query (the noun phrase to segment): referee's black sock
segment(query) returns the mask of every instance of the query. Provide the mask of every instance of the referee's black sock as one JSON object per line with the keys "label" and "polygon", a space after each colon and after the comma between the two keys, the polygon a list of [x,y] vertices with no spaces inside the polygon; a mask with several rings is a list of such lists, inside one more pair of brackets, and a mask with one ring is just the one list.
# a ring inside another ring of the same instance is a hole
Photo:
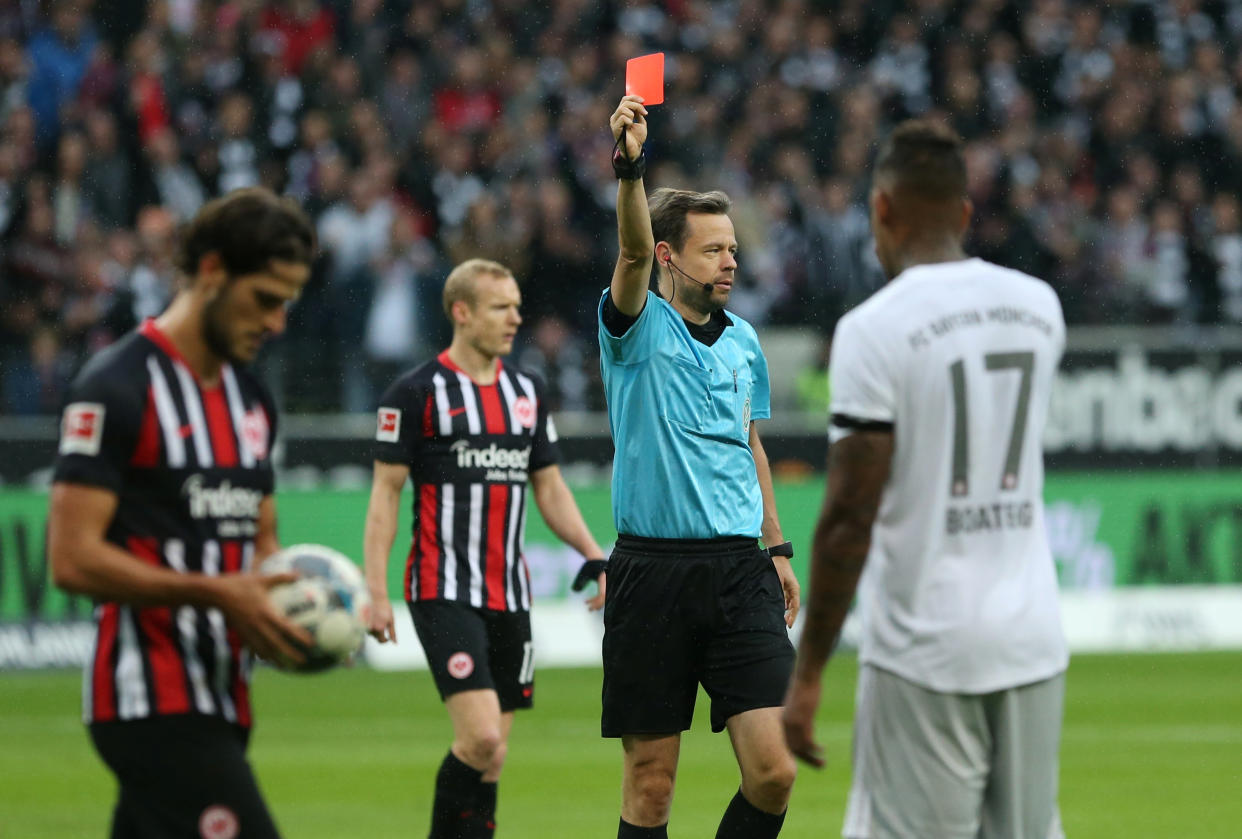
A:
{"label": "referee's black sock", "polygon": [[491,839],[495,831],[495,817],[497,804],[498,782],[481,782],[478,788],[478,811],[482,826],[482,831],[477,835],[482,839]]}
{"label": "referee's black sock", "polygon": [[747,800],[739,789],[726,810],[716,834],[716,839],[774,839],[780,833],[786,813],[774,814],[768,813],[757,808]]}
{"label": "referee's black sock", "polygon": [[641,827],[630,824],[622,818],[619,822],[617,839],[668,839],[667,823],[656,827]]}
{"label": "referee's black sock", "polygon": [[480,810],[482,772],[474,769],[460,760],[450,751],[442,763],[437,774],[429,839],[485,839],[493,834],[486,832]]}

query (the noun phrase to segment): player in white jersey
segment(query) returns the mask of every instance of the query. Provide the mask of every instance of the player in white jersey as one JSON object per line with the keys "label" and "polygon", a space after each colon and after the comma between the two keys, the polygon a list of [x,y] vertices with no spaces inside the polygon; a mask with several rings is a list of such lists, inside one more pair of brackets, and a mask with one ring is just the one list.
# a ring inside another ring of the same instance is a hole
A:
{"label": "player in white jersey", "polygon": [[854,777],[843,834],[851,839],[1047,839],[1061,835],[1056,803],[1059,740],[1067,653],[1060,624],[1056,576],[1044,526],[1042,439],[1052,381],[1063,350],[1066,331],[1056,294],[1041,280],[964,255],[961,244],[971,214],[960,142],[950,131],[915,120],[898,126],[877,160],[870,206],[877,253],[892,283],[840,320],[833,343],[828,489],[814,538],[807,617],[785,709],[786,736],[794,753],[814,766],[824,763],[811,729],[825,666],[860,581],[862,632],[855,730]]}

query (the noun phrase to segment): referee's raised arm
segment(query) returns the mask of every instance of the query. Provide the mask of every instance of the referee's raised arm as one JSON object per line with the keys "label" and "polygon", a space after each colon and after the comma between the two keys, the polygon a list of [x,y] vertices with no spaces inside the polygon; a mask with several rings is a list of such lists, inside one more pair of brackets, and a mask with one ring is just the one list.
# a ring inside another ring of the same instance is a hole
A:
{"label": "referee's raised arm", "polygon": [[643,146],[647,136],[646,111],[639,96],[624,96],[609,120],[615,143],[613,163],[619,182],[617,209],[619,240],[619,255],[610,286],[613,303],[620,312],[631,317],[638,317],[645,305],[655,247],[646,195],[642,177],[646,163]]}

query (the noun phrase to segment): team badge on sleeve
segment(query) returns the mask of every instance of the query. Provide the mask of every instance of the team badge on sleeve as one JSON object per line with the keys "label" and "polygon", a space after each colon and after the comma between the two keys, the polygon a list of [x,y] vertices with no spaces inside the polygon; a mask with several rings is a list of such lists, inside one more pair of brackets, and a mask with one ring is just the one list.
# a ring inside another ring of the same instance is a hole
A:
{"label": "team badge on sleeve", "polygon": [[536,420],[536,409],[534,403],[527,397],[523,396],[516,399],[513,406],[515,415],[520,425],[524,428],[530,429],[534,427]]}
{"label": "team badge on sleeve", "polygon": [[247,446],[256,460],[264,460],[268,455],[270,428],[265,410],[260,406],[245,412],[242,419],[242,436]]}
{"label": "team badge on sleeve", "polygon": [[67,405],[63,415],[59,451],[61,455],[76,454],[94,456],[99,454],[106,408],[100,403],[77,402]]}
{"label": "team badge on sleeve", "polygon": [[401,410],[396,408],[382,407],[378,409],[376,440],[380,442],[390,442],[394,443],[399,441]]}

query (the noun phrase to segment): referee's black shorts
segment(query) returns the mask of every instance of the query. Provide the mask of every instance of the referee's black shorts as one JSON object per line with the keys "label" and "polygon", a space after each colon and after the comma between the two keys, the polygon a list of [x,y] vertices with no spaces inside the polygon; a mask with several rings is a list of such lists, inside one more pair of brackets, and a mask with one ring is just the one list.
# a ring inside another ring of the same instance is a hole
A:
{"label": "referee's black shorts", "polygon": [[604,614],[602,735],[608,738],[636,734],[673,734],[690,728],[699,683],[711,699],[711,727],[719,733],[730,717],[751,709],[781,706],[795,658],[784,621],[784,594],[772,562],[751,537],[698,540],[651,539],[621,535],[618,539],[608,569],[608,592]]}
{"label": "referee's black shorts", "polygon": [[94,746],[119,782],[119,795],[113,816],[110,839],[170,839],[174,837],[202,837],[206,839],[277,839],[279,835],[245,755],[249,730],[220,718],[192,713],[137,720],[93,723],[89,727]]}

